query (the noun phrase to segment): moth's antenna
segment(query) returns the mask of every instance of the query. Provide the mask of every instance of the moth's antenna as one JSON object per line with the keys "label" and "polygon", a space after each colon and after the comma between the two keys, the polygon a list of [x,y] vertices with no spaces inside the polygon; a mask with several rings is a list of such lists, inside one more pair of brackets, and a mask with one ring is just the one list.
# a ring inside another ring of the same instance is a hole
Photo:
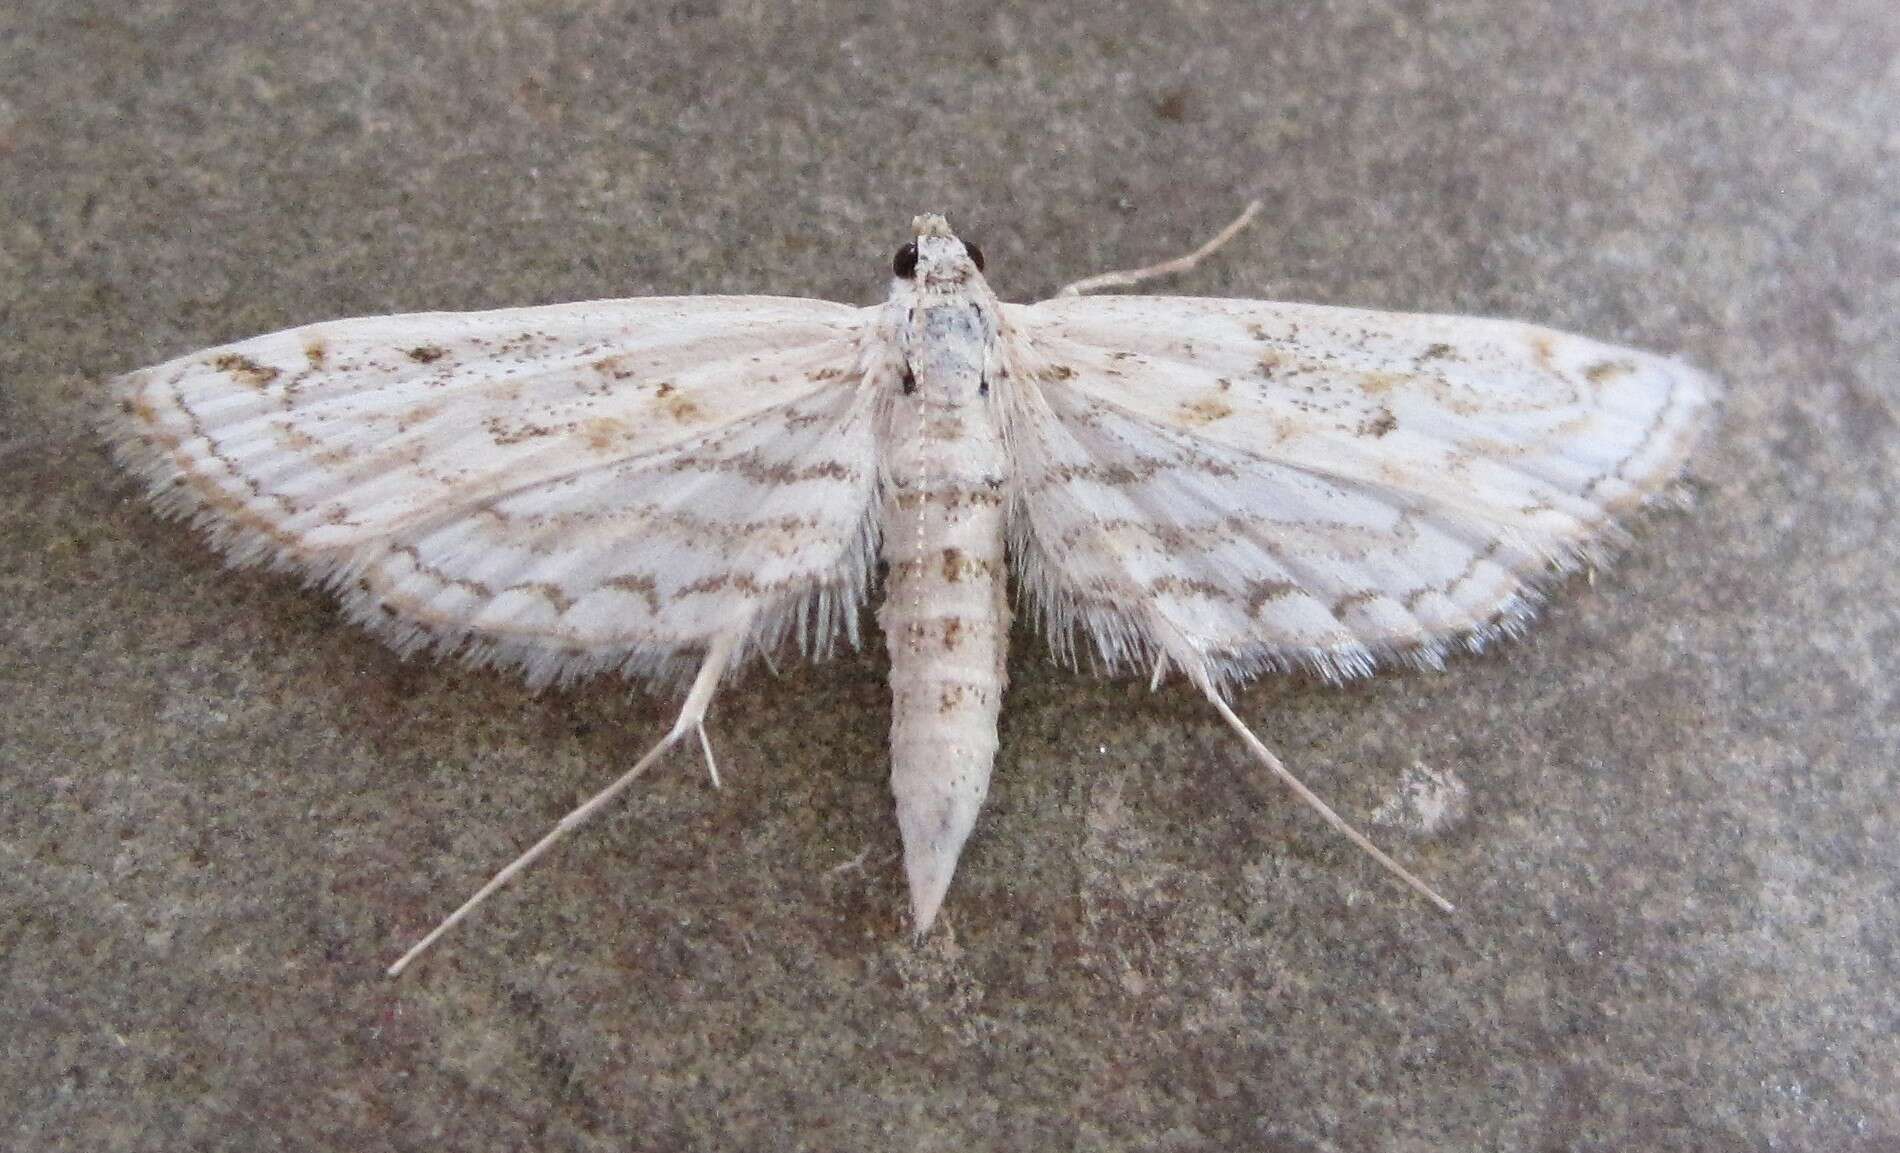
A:
{"label": "moth's antenna", "polygon": [[1249,224],[1262,208],[1262,202],[1257,199],[1250,202],[1239,216],[1208,242],[1189,254],[1142,268],[1101,273],[1073,282],[1060,290],[1057,296],[1076,296],[1106,288],[1131,287],[1148,280],[1190,270],[1230,241]]}
{"label": "moth's antenna", "polygon": [[711,766],[711,752],[702,723],[713,692],[744,628],[737,628],[717,638],[709,649],[680,714],[671,730],[623,775],[565,816],[546,836],[495,875],[470,898],[386,970],[389,977],[398,976],[412,962],[491,895],[624,790],[667,750],[688,734],[697,731]]}
{"label": "moth's antenna", "polygon": [[1445,912],[1455,912],[1455,907],[1421,880],[1382,852],[1292,774],[1280,761],[1249,729],[1211,686],[1203,685],[1206,695],[1230,726],[1236,730],[1257,757],[1304,801],[1313,808],[1332,826],[1394,875]]}

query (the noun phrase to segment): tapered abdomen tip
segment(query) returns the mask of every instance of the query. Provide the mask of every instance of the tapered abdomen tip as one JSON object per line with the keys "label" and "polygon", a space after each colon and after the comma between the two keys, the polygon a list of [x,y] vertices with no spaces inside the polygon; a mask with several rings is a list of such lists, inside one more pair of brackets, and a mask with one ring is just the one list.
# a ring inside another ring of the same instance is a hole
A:
{"label": "tapered abdomen tip", "polygon": [[934,868],[934,864],[923,869],[907,869],[908,873],[914,936],[920,938],[926,935],[933,925],[949,887],[954,871],[954,861],[948,867]]}
{"label": "tapered abdomen tip", "polygon": [[914,933],[922,937],[934,923],[952,881],[963,848],[975,824],[982,801],[981,791],[963,795],[940,795],[924,798],[900,797],[898,805],[899,824],[904,844],[904,862],[910,894]]}

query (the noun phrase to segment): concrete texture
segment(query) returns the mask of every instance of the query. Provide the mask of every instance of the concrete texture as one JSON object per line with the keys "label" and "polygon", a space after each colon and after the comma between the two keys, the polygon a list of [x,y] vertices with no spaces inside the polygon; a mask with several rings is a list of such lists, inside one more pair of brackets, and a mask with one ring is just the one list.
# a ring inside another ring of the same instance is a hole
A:
{"label": "concrete texture", "polygon": [[[370,0],[14,1],[0,10],[0,1144],[12,1149],[1892,1149],[1900,1146],[1895,753],[1900,587],[1894,492],[1900,456],[1900,18],[1889,3],[1117,5],[763,3],[381,5]],[[1341,691],[1293,680],[1258,685],[1239,704],[1288,762],[1462,905],[1449,919],[1407,895],[1261,776],[1203,703],[1056,670],[1019,634],[995,791],[936,937],[911,945],[886,789],[884,660],[878,651],[747,683],[714,710],[726,789],[683,755],[395,983],[380,966],[658,733],[675,706],[609,682],[535,698],[504,677],[399,662],[287,578],[223,571],[205,546],[136,500],[90,435],[104,376],[219,341],[334,315],[660,293],[746,290],[872,301],[913,211],[939,209],[985,246],[998,290],[1027,300],[1078,274],[1178,253],[1257,195],[1267,218],[1177,291],[1512,315],[1691,357],[1729,382],[1726,420],[1698,462],[1699,510],[1653,520],[1617,570],[1567,588],[1530,638],[1434,675],[1396,675]],[[1406,832],[1405,782],[1434,805],[1428,834]]]}

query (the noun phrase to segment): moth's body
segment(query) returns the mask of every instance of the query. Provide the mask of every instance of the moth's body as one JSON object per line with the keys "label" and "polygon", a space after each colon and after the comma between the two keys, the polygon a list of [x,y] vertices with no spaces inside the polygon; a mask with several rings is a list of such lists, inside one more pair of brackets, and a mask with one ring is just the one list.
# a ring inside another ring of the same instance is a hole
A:
{"label": "moth's body", "polygon": [[890,650],[892,703],[891,774],[915,924],[927,928],[934,919],[985,798],[995,756],[1011,616],[1007,601],[1005,542],[1009,464],[989,380],[999,372],[997,301],[940,216],[919,219],[914,274],[895,281],[883,324],[895,333],[903,364],[893,391],[887,378],[880,402],[886,483],[879,514],[882,559],[887,567],[884,600],[878,616]]}
{"label": "moth's body", "polygon": [[[816,657],[856,631],[880,558],[886,570],[880,616],[892,657],[892,780],[917,930],[931,925],[990,784],[1011,616],[1007,571],[1062,659],[1086,644],[1100,670],[1184,675],[1269,770],[1394,874],[1447,909],[1451,906],[1373,847],[1282,767],[1225,701],[1235,683],[1297,667],[1340,681],[1392,662],[1435,669],[1447,653],[1521,631],[1550,580],[1593,560],[1620,538],[1617,518],[1670,488],[1707,420],[1715,383],[1680,363],[1523,323],[1238,300],[1117,296],[1002,305],[983,278],[981,257],[937,216],[920,216],[898,257],[888,302],[867,308],[780,297],[647,298],[462,314],[422,314],[318,323],[196,353],[119,379],[114,448],[169,513],[192,517],[234,561],[292,568],[339,591],[349,615],[406,653],[425,648],[520,669],[537,686],[607,671],[692,682],[677,723],[645,757],[495,878],[393,967],[400,967],[682,739],[698,734],[721,681],[752,659],[788,647]],[[1125,285],[1191,264],[1214,246],[1176,262],[1070,286]]]}

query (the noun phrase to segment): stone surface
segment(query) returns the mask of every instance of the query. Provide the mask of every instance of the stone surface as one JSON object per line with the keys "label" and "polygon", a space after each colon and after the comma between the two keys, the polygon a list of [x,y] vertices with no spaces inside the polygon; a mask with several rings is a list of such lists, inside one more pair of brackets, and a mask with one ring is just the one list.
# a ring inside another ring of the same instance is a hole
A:
{"label": "stone surface", "polygon": [[[394,6],[359,0],[124,4],[15,0],[0,11],[0,1144],[17,1149],[1890,1149],[1900,1145],[1895,787],[1900,353],[1900,20],[1889,3],[1110,5],[684,3]],[[660,732],[674,705],[607,682],[536,698],[503,677],[397,661],[289,578],[224,571],[202,543],[137,500],[92,438],[105,376],[229,338],[338,315],[654,293],[772,292],[871,302],[912,213],[936,208],[984,245],[998,290],[1028,300],[1079,274],[1176,254],[1257,195],[1267,217],[1177,291],[1512,315],[1691,357],[1729,382],[1726,420],[1698,462],[1698,511],[1654,520],[1616,570],[1566,588],[1530,638],[1432,675],[1395,675],[1339,691],[1295,680],[1259,684],[1239,704],[1291,766],[1361,821],[1396,793],[1415,760],[1468,786],[1464,812],[1430,837],[1374,830],[1462,906],[1447,919],[1390,883],[1259,773],[1203,703],[1056,670],[1018,634],[996,788],[935,937],[911,944],[886,788],[884,660],[877,650],[728,691],[713,714],[726,788],[683,755],[394,983],[379,971],[406,943]]]}

